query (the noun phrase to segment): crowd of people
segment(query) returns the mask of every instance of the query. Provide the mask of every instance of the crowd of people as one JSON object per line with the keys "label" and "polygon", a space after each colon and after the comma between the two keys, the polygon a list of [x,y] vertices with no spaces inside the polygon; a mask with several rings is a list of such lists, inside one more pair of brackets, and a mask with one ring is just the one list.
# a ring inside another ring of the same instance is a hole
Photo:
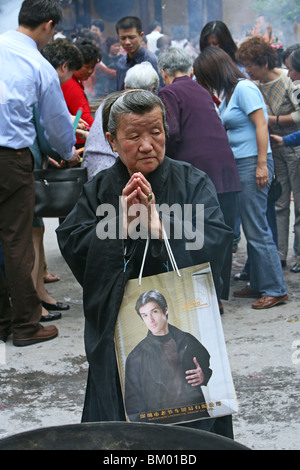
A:
{"label": "crowd of people", "polygon": [[[85,338],[89,371],[83,421],[124,420],[124,413],[113,346],[113,334],[126,280],[138,277],[145,242],[131,238],[130,223],[124,227],[127,238],[100,239],[97,234],[102,222],[97,215],[97,207],[110,202],[116,209],[116,226],[120,226],[119,197],[128,210],[136,203],[143,204],[148,214],[147,220],[139,219],[141,226],[152,235],[144,269],[145,276],[163,272],[167,255],[163,243],[163,227],[154,203],[204,205],[204,243],[202,249],[190,251],[185,248],[186,239],[176,240],[170,234],[170,243],[179,268],[210,261],[221,314],[223,299],[229,300],[233,244],[242,226],[247,243],[248,259],[244,269],[237,278],[249,281],[245,287],[234,292],[235,297],[254,298],[253,309],[267,309],[286,302],[289,298],[283,275],[288,255],[291,197],[294,202],[295,261],[290,271],[300,273],[300,107],[296,83],[300,78],[300,44],[287,49],[283,56],[285,68],[277,66],[276,52],[270,43],[259,35],[247,39],[237,46],[227,26],[221,20],[208,23],[199,34],[198,42],[187,36],[184,28],[174,28],[172,37],[165,35],[159,22],[150,24],[150,34],[144,35],[142,21],[133,15],[122,18],[115,25],[116,37],[103,38],[104,24],[99,20],[94,20],[89,28],[78,28],[75,37],[67,38],[54,32],[62,20],[61,9],[55,0],[25,0],[20,8],[18,29],[0,35],[1,82],[0,95],[0,237],[5,267],[0,276],[0,341],[6,341],[11,334],[14,346],[25,346],[53,339],[59,334],[55,325],[42,326],[41,322],[60,318],[60,311],[70,307],[48,295],[44,285],[45,257],[43,243],[44,225],[42,219],[34,218],[34,190],[33,167],[79,165],[88,169],[88,181],[77,204],[57,230],[60,249],[75,277],[82,286],[84,296]],[[193,423],[197,427],[232,437],[232,425],[229,416]],[[269,197],[275,174],[281,186],[281,194],[275,202]],[[73,120],[79,108],[83,111],[78,129],[74,129]],[[92,113],[90,101],[95,98],[103,99],[96,112]],[[174,218],[170,225],[181,223]]]}

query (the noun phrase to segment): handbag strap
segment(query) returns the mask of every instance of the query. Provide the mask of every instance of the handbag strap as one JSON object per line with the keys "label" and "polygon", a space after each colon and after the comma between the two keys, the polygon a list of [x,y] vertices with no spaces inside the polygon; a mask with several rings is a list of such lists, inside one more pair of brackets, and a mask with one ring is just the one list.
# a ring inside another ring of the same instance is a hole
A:
{"label": "handbag strap", "polygon": [[[173,270],[176,271],[178,276],[181,277],[178,267],[171,248],[167,235],[163,226],[162,224],[162,229],[163,241],[165,244],[166,249],[169,257],[169,259],[172,265]],[[147,239],[146,242],[143,256],[142,263],[139,275],[139,285],[141,285],[144,266],[147,253],[149,246],[149,235],[147,235]]]}

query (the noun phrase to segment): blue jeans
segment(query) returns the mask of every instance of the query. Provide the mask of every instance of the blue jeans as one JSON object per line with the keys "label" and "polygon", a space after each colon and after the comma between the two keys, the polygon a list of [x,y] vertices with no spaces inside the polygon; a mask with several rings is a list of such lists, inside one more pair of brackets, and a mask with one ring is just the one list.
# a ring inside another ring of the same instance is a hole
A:
{"label": "blue jeans", "polygon": [[[257,163],[257,157],[247,157],[249,158],[236,159],[237,166],[242,186],[242,190],[238,195],[238,208],[244,233],[246,238],[250,265],[250,284],[253,289],[259,291],[261,295],[272,296],[281,296],[286,294],[287,292],[283,276],[282,268],[276,245],[267,218],[268,192],[270,184],[265,188],[257,190],[255,174]],[[274,170],[273,158],[269,153],[268,158],[269,181],[271,182]]]}

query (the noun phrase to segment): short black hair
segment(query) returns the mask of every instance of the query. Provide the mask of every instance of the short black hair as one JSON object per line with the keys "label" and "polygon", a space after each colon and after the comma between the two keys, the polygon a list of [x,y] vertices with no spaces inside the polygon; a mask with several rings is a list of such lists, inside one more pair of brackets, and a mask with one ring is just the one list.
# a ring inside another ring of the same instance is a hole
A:
{"label": "short black hair", "polygon": [[62,10],[57,0],[24,0],[21,6],[18,17],[18,21],[19,25],[25,26],[34,29],[43,23],[52,20],[53,22],[53,27],[63,20]]}
{"label": "short black hair", "polygon": [[297,43],[290,46],[286,49],[283,52],[281,57],[283,62],[285,62],[285,61],[295,50],[300,49],[300,43]]}
{"label": "short black hair", "polygon": [[152,31],[158,26],[162,27],[161,26],[161,23],[157,21],[152,21],[154,22],[150,23],[149,27],[150,31]]}
{"label": "short black hair", "polygon": [[83,38],[81,39],[77,39],[74,43],[79,49],[82,54],[83,58],[84,64],[88,63],[92,61],[98,62],[101,61],[101,53],[99,49],[94,42],[88,39]]}
{"label": "short black hair", "polygon": [[145,292],[138,297],[136,304],[135,309],[139,316],[141,316],[139,310],[142,306],[150,302],[154,302],[159,306],[161,310],[165,313],[165,311],[168,307],[167,302],[165,298],[162,293],[157,290],[154,289],[147,292]]}
{"label": "short black hair", "polygon": [[116,29],[117,33],[118,33],[120,29],[127,29],[136,28],[138,34],[141,34],[142,30],[142,23],[140,19],[140,18],[133,16],[128,16],[121,18],[116,24]]}
{"label": "short black hair", "polygon": [[93,19],[91,23],[91,26],[95,26],[99,28],[101,32],[103,32],[105,28],[105,26],[103,22],[99,19]]}
{"label": "short black hair", "polygon": [[53,66],[56,69],[62,65],[62,64],[67,63],[69,70],[79,70],[83,65],[83,57],[81,52],[78,47],[67,38],[58,38],[48,43],[42,50],[41,53]]}
{"label": "short black hair", "polygon": [[289,57],[288,57],[293,68],[298,72],[300,72],[300,48],[296,49],[291,53]]}

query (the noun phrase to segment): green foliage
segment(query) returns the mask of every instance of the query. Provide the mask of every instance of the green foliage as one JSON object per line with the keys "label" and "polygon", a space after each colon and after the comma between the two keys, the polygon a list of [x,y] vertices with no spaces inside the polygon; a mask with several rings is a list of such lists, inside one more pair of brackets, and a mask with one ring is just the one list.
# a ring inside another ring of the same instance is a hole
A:
{"label": "green foliage", "polygon": [[259,17],[263,15],[266,19],[268,21],[275,24],[279,22],[282,24],[287,23],[296,22],[300,22],[300,0],[253,0],[252,7]]}

